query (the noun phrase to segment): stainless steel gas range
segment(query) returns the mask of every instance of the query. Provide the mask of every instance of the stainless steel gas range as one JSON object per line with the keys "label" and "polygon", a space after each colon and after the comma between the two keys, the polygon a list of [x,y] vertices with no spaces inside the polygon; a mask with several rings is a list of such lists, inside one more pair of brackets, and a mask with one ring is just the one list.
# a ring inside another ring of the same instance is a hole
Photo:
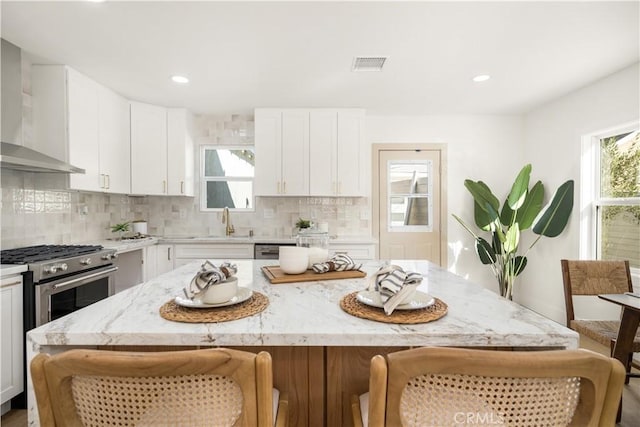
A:
{"label": "stainless steel gas range", "polygon": [[24,275],[24,311],[25,331],[70,313],[114,294],[114,274],[117,269],[115,262],[117,255],[115,250],[92,245],[40,245],[0,251],[1,264],[27,264],[28,270]]}
{"label": "stainless steel gas range", "polygon": [[[27,265],[28,269],[23,275],[23,320],[25,333],[34,328],[85,307],[114,294],[117,255],[115,250],[92,245],[39,245],[0,251],[0,260],[2,264],[14,264]],[[23,392],[12,399],[12,408],[26,408],[26,393]],[[25,384],[27,368],[24,364]]]}

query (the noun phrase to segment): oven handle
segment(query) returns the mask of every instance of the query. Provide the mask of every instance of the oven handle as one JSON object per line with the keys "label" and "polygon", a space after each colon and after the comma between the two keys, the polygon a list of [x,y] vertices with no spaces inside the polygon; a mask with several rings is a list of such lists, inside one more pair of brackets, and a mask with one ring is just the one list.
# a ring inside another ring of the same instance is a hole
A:
{"label": "oven handle", "polygon": [[60,290],[69,287],[75,283],[83,281],[108,274],[117,271],[119,267],[115,266],[109,269],[100,271],[89,275],[84,275],[80,277],[56,284],[52,285],[51,288],[53,290]]}

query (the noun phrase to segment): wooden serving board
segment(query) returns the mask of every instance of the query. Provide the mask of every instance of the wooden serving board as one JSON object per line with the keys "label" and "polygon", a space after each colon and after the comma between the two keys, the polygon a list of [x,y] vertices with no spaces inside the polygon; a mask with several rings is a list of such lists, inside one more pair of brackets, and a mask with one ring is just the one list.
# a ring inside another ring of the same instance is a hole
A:
{"label": "wooden serving board", "polygon": [[277,266],[263,266],[262,271],[272,284],[290,283],[308,281],[315,281],[341,279],[366,277],[366,273],[359,270],[343,271],[333,271],[325,273],[316,273],[312,270],[307,270],[306,272],[299,274],[286,274]]}

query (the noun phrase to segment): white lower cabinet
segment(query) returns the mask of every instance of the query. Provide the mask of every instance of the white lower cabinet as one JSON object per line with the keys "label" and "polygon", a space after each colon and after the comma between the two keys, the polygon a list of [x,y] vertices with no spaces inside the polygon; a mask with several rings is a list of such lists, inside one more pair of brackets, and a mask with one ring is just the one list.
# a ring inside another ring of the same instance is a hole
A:
{"label": "white lower cabinet", "polygon": [[207,243],[205,244],[175,244],[175,267],[184,265],[188,263],[205,259],[220,259],[224,260],[237,259],[253,259],[253,244],[218,243],[214,244]]}
{"label": "white lower cabinet", "polygon": [[159,244],[155,246],[156,251],[155,258],[156,263],[155,268],[155,275],[154,277],[165,273],[173,270],[176,266],[174,259],[174,245],[170,244]]}
{"label": "white lower cabinet", "polygon": [[0,355],[1,367],[0,377],[1,385],[0,399],[2,404],[24,391],[23,368],[23,342],[24,338],[23,321],[23,284],[21,275],[2,277],[0,284],[0,313],[1,317],[0,332],[1,351]]}
{"label": "white lower cabinet", "polygon": [[336,244],[330,243],[329,250],[329,255],[332,256],[338,253],[345,253],[353,259],[357,261],[362,261],[371,260],[375,259],[375,244]]}

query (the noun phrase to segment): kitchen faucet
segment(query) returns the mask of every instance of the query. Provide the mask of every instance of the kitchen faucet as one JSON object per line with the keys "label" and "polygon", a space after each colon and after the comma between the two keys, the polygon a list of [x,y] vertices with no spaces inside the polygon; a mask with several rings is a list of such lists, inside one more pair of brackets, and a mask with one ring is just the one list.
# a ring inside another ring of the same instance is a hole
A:
{"label": "kitchen faucet", "polygon": [[229,208],[225,206],[223,210],[222,221],[223,224],[226,224],[225,233],[226,236],[230,236],[236,231],[231,223],[230,218]]}

